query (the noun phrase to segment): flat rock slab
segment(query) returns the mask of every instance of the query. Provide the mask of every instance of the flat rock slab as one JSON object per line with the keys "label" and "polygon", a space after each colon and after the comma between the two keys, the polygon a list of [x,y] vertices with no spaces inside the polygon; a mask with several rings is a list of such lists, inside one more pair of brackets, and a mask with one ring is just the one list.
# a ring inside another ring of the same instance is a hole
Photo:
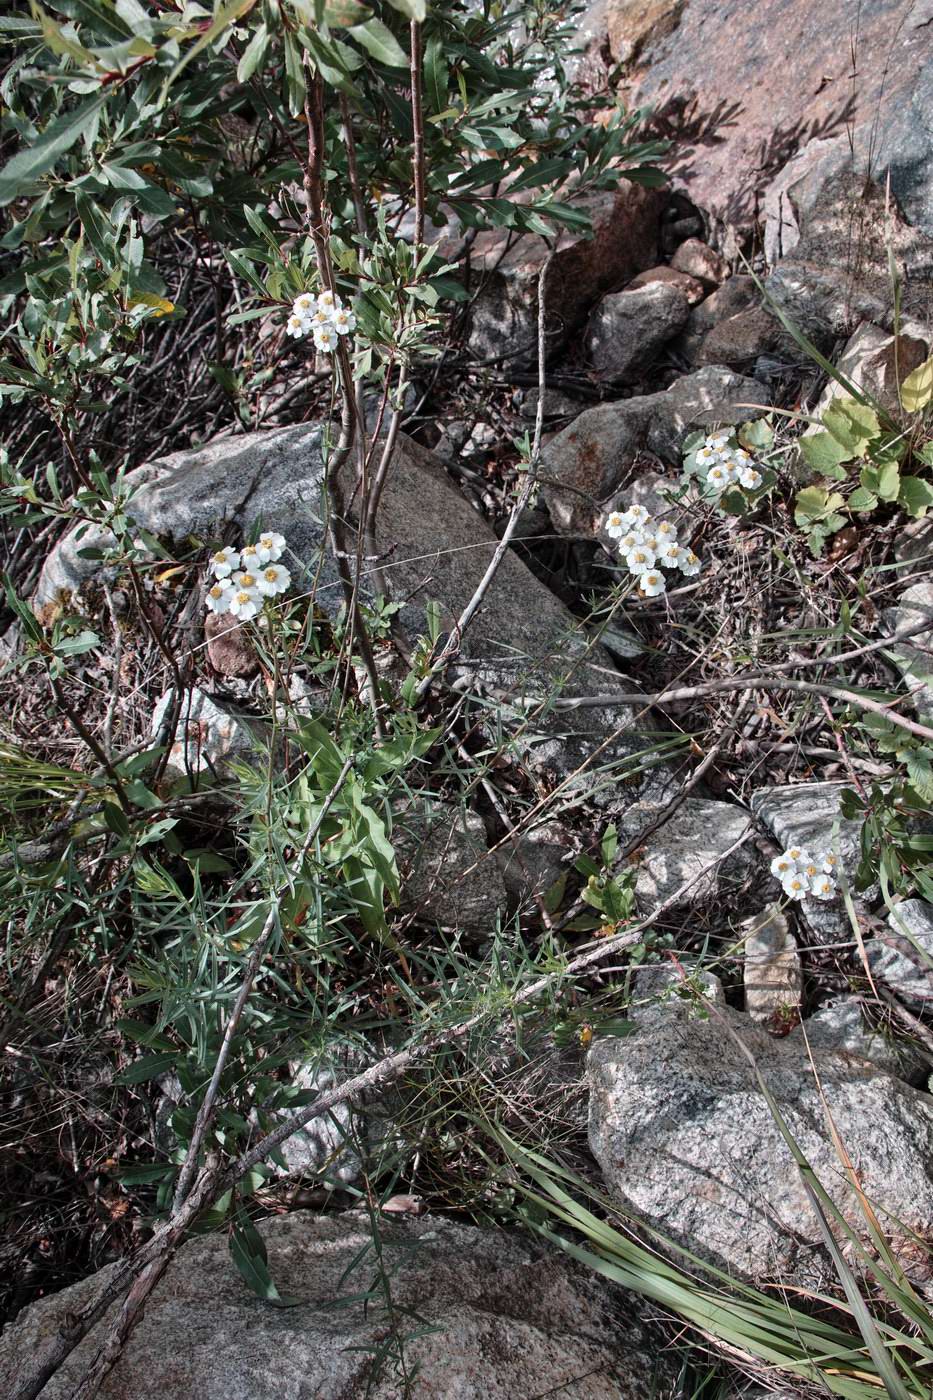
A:
{"label": "flat rock slab", "polygon": [[[641,906],[650,908],[668,899],[689,882],[681,901],[683,905],[703,905],[723,896],[728,887],[740,884],[750,873],[754,859],[747,848],[741,848],[723,859],[725,853],[752,825],[749,814],[738,806],[689,796],[666,823],[646,841],[644,848],[634,853],[633,862],[636,872],[635,891]],[[639,803],[627,809],[624,819],[625,839],[632,839],[639,826],[647,825],[655,813],[649,804]]]}
{"label": "flat rock slab", "polygon": [[505,914],[508,897],[499,864],[489,853],[485,825],[477,813],[443,802],[419,801],[394,816],[393,837],[402,879],[402,912],[411,914],[418,923],[449,928],[464,928],[490,937],[495,931],[498,919]]}
{"label": "flat rock slab", "polygon": [[[252,1295],[235,1270],[223,1235],[198,1236],[182,1247],[148,1302],[145,1313],[99,1392],[103,1400],[373,1400],[398,1400],[401,1385],[391,1359],[381,1379],[373,1376],[373,1355],[390,1326],[377,1287],[370,1301],[337,1302],[373,1289],[376,1267],[367,1219],[358,1214],[322,1216],[301,1212],[258,1222],[268,1250],[270,1270],[281,1292],[299,1299],[297,1306],[274,1309]],[[639,1400],[671,1382],[670,1366],[658,1357],[644,1329],[623,1310],[622,1295],[565,1258],[514,1235],[462,1226],[440,1218],[425,1217],[401,1224],[385,1219],[379,1229],[395,1307],[414,1310],[428,1326],[427,1334],[404,1341],[407,1365],[421,1367],[414,1393],[422,1400],[511,1400],[554,1393],[575,1400]],[[29,1308],[4,1334],[0,1344],[3,1372],[14,1386],[66,1317],[95,1295],[112,1270],[107,1270]],[[104,1335],[100,1323],[42,1391],[42,1400],[67,1400]],[[403,1332],[415,1331],[410,1313],[404,1313]]]}
{"label": "flat rock slab", "polygon": [[870,131],[874,138],[873,173],[883,183],[889,171],[894,197],[933,232],[933,199],[928,186],[933,147],[930,119],[933,83],[929,60],[929,8],[896,0],[867,0],[858,8],[858,88],[850,83],[852,16],[848,6],[820,7],[807,0],[762,0],[752,8],[722,4],[720,0],[607,0],[605,27],[614,61],[628,63],[625,85],[630,106],[646,104],[663,111],[675,142],[671,167],[675,180],[698,206],[711,212],[716,232],[745,232],[755,227],[761,193],[775,173],[810,137],[845,142],[854,126],[858,153],[863,157]]}
{"label": "flat rock slab", "polygon": [[[752,794],[750,804],[755,815],[771,833],[782,850],[795,845],[807,849],[814,855],[834,848],[834,829],[838,826],[838,852],[844,869],[851,882],[860,857],[860,821],[843,819],[839,809],[841,795],[849,785],[842,783],[807,783],[762,789]],[[824,903],[808,897],[797,906],[812,928],[823,940],[852,938],[851,926],[840,894],[836,900]],[[777,899],[781,894],[779,882],[767,873],[764,878],[763,892]]]}
{"label": "flat rock slab", "polygon": [[933,1228],[933,1100],[846,1050],[814,1050],[818,1085],[800,1028],[779,1040],[741,1014],[725,1007],[705,1019],[651,1017],[635,1035],[597,1040],[588,1056],[587,1073],[591,1088],[589,1141],[613,1197],[675,1242],[745,1280],[825,1284],[832,1276],[832,1266],[820,1247],[820,1232],[801,1178],[737,1037],[750,1052],[797,1143],[854,1229],[866,1233],[857,1202],[847,1183],[827,1122],[827,1106],[870,1202],[925,1238]]}
{"label": "flat rock slab", "polygon": [[637,288],[630,288],[603,298],[589,317],[584,340],[584,351],[598,379],[609,382],[628,382],[642,377],[664,345],[683,329],[689,313],[689,302],[681,288],[667,282],[655,281]]}
{"label": "flat rock slab", "polygon": [[681,447],[685,435],[701,426],[736,424],[757,416],[757,410],[738,406],[760,402],[763,391],[759,382],[722,369],[709,366],[678,380],[664,392],[599,405],[579,415],[573,423],[552,438],[542,454],[544,483],[543,491],[555,528],[563,533],[588,535],[595,532],[608,504],[628,480],[639,455],[646,450],[670,466],[682,466]]}
{"label": "flat rock slab", "polygon": [[908,899],[895,905],[888,919],[889,934],[866,942],[865,951],[872,974],[916,1010],[933,1011],[933,907],[921,899]]}

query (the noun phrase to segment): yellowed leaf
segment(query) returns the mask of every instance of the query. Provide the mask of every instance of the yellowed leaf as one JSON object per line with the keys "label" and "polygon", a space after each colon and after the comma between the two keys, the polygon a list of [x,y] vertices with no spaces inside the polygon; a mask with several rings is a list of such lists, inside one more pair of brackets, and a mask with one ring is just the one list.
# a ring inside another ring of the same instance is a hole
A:
{"label": "yellowed leaf", "polygon": [[933,356],[931,356],[904,379],[900,389],[900,397],[903,408],[910,413],[918,413],[933,400]]}
{"label": "yellowed leaf", "polygon": [[166,299],[151,293],[140,292],[129,298],[129,306],[146,306],[153,309],[157,317],[171,314],[175,309],[175,304]]}

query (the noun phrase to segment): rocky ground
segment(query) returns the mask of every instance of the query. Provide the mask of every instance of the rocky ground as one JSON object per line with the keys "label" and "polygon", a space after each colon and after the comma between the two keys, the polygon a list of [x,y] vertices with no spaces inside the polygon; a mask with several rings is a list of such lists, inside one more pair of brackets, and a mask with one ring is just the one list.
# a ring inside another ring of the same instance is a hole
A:
{"label": "rocky ground", "polygon": [[[933,909],[917,886],[903,899],[883,877],[855,892],[862,821],[839,813],[844,789],[865,796],[893,770],[822,697],[780,688],[714,689],[753,667],[799,677],[840,638],[841,613],[858,620],[847,684],[870,692],[911,691],[903,713],[931,723],[929,633],[893,648],[871,644],[933,614],[929,525],[895,510],[851,521],[815,559],[794,519],[796,429],[829,403],[825,374],[779,317],[782,311],[860,389],[896,409],[898,382],[933,351],[933,103],[930,5],[863,4],[854,65],[848,16],[795,0],[769,0],[748,14],[705,0],[605,0],[587,13],[582,71],[655,108],[654,125],[675,142],[670,189],[623,185],[593,202],[594,238],[477,237],[469,250],[471,303],[436,372],[418,382],[380,506],[378,549],[408,642],[423,634],[428,598],[448,629],[474,595],[514,500],[516,441],[537,414],[538,287],[545,260],[547,367],[540,483],[446,679],[443,706],[456,706],[459,752],[484,778],[434,771],[396,812],[399,946],[482,948],[497,925],[530,948],[583,943],[587,857],[634,894],[627,920],[651,920],[638,960],[612,959],[573,990],[609,1020],[561,1003],[559,1025],[538,1026],[527,1068],[513,1043],[481,1070],[501,1073],[507,1124],[553,1115],[567,1158],[623,1212],[741,1284],[825,1296],[838,1291],[838,1269],[780,1122],[789,1130],[854,1238],[871,1243],[855,1182],[883,1223],[898,1270],[928,1305],[933,1214],[933,961]],[[424,1084],[413,1074],[385,1103],[343,1108],[291,1138],[259,1221],[277,1286],[296,1306],[264,1307],[231,1270],[220,1234],[183,1244],[101,1394],[115,1397],[400,1396],[470,1397],[732,1395],[812,1393],[764,1370],[708,1370],[717,1389],[684,1389],[684,1361],[667,1314],[516,1230],[480,1228],[505,1219],[481,1162],[456,1076],[475,1094],[476,1063],[448,1067],[451,1102],[417,1125]],[[92,554],[106,539],[76,532],[21,552],[18,579],[49,626],[67,600],[115,645],[60,682],[86,724],[123,750],[161,732],[173,681],[152,637],[172,634],[185,696],[166,774],[230,778],[267,723],[267,673],[250,647],[191,605],[191,537],[237,539],[256,521],[285,535],[323,626],[338,622],[337,578],[319,517],[322,400],[294,362],[280,397],[208,433],[155,421],[131,474],[133,518],[183,567],[157,578],[145,603],[156,630],[134,624],[127,590]],[[150,1157],[185,1089],[169,1077],[129,1093],[113,1079],[134,1055],[114,1027],[130,985],[116,955],[90,970],[64,959],[35,970],[30,1012],[39,1050],[20,1031],[5,1127],[10,1322],[0,1348],[11,1376],[147,1232],[151,1198],[121,1181],[120,1164]],[[771,414],[778,487],[749,516],[729,518],[681,490],[684,438]],[[606,604],[624,580],[605,517],[636,504],[674,519],[705,565],[666,594]],[[2,674],[5,739],[29,743],[45,762],[71,767],[78,745],[49,723],[47,697]],[[837,852],[852,891],[847,900],[783,902],[771,861],[793,846]],[[319,1092],[356,1068],[340,1054],[290,1066],[300,1088]],[[385,1020],[393,1000],[383,965],[367,967],[362,1003]],[[94,1347],[93,1335],[42,1393],[67,1397]],[[388,1192],[368,1174],[388,1140],[402,1164]],[[381,1224],[388,1271],[374,1261],[369,1215],[389,1195]],[[296,672],[292,697],[313,711],[316,691]],[[391,680],[392,648],[385,639],[376,659]],[[457,257],[460,232],[437,230]],[[904,281],[894,294],[891,249]]]}

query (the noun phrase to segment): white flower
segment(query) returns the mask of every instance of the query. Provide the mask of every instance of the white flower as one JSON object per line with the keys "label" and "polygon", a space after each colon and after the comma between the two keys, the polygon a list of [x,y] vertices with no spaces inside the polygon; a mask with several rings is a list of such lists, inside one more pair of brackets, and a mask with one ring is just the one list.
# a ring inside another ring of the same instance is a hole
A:
{"label": "white flower", "polygon": [[257,569],[262,562],[261,553],[258,545],[250,544],[243,547],[240,553],[241,566],[245,569]]}
{"label": "white flower", "polygon": [[811,857],[809,852],[804,848],[793,846],[784,851],[786,858],[790,860],[796,870],[800,870],[804,866],[811,862]]}
{"label": "white flower", "polygon": [[262,595],[271,597],[286,592],[291,583],[291,577],[289,571],[282,565],[273,563],[265,567],[256,579],[256,586]]}
{"label": "white flower", "polygon": [[811,886],[818,878],[822,878],[822,873],[817,862],[810,858],[797,864],[797,871]]}
{"label": "white flower", "polygon": [[678,568],[685,553],[683,547],[675,540],[665,541],[661,540],[656,559],[666,568]]}
{"label": "white flower", "polygon": [[825,901],[835,898],[837,892],[835,883],[829,875],[821,874],[814,879],[811,883],[809,892],[816,898]]}
{"label": "white flower", "polygon": [[655,527],[655,534],[658,539],[662,541],[676,541],[678,536],[677,528],[669,522],[665,521],[660,521]]}
{"label": "white flower", "polygon": [[614,511],[609,513],[603,523],[606,531],[610,537],[617,538],[623,535],[626,531],[627,521],[621,512]]}
{"label": "white flower", "polygon": [[624,513],[623,517],[629,526],[635,528],[644,528],[650,520],[650,515],[646,508],[639,504],[633,504]]}
{"label": "white flower", "polygon": [[276,562],[281,556],[286,546],[285,538],[281,534],[270,532],[260,536],[256,546],[257,557],[259,562],[264,564]]}
{"label": "white flower", "polygon": [[354,314],[350,311],[342,307],[334,311],[332,321],[334,328],[340,336],[354,331],[356,324],[356,319]]}
{"label": "white flower", "polygon": [[652,532],[646,530],[642,532],[640,546],[656,556],[660,547],[661,542],[656,535]]}
{"label": "white flower", "polygon": [[793,900],[802,900],[809,892],[809,884],[803,876],[795,871],[782,878],[781,884],[785,894]]}
{"label": "white flower", "polygon": [[316,308],[315,297],[310,293],[304,293],[295,299],[292,310],[294,315],[306,320],[310,320]]}
{"label": "white flower", "polygon": [[228,607],[229,612],[243,621],[247,621],[255,617],[260,608],[262,599],[255,587],[245,586],[241,584],[232,592]]}
{"label": "white flower", "polygon": [[643,536],[641,530],[631,530],[619,538],[618,545],[619,551],[622,556],[627,556],[630,552],[643,543]]}
{"label": "white flower", "polygon": [[651,569],[639,574],[639,589],[647,596],[657,596],[665,592],[666,586],[664,575],[659,571]]}
{"label": "white flower", "polygon": [[289,318],[286,324],[286,331],[289,336],[293,338],[300,338],[306,334],[309,328],[309,322],[300,316],[292,314]]}
{"label": "white flower", "polygon": [[655,555],[643,545],[638,545],[626,555],[626,563],[630,571],[635,574],[641,574],[653,568],[655,563]]}
{"label": "white flower", "polygon": [[334,292],[330,290],[324,290],[317,296],[317,309],[329,315],[334,310],[338,303]]}
{"label": "white flower", "polygon": [[227,578],[240,564],[240,553],[228,546],[213,554],[210,563],[211,570],[216,578]]}
{"label": "white flower", "polygon": [[687,576],[694,576],[698,574],[702,566],[701,561],[697,555],[691,550],[688,550],[681,555],[678,561],[678,566],[681,572]]}
{"label": "white flower", "polygon": [[770,873],[776,878],[782,881],[787,877],[796,873],[795,864],[789,860],[786,854],[781,854],[773,859],[770,865]]}
{"label": "white flower", "polygon": [[820,854],[816,858],[820,866],[821,872],[834,877],[838,869],[838,859],[834,853],[826,851]]}
{"label": "white flower", "polygon": [[724,491],[730,483],[731,478],[728,470],[725,464],[717,464],[711,468],[706,477],[707,483],[717,491]]}
{"label": "white flower", "polygon": [[233,593],[233,587],[229,580],[225,579],[216,583],[208,590],[206,598],[206,605],[209,611],[218,614],[228,612]]}
{"label": "white flower", "polygon": [[326,325],[315,325],[313,331],[313,339],[316,349],[325,353],[331,353],[335,348],[337,341],[337,334],[330,326]]}
{"label": "white flower", "polygon": [[705,468],[714,466],[718,463],[720,455],[718,451],[707,443],[696,452],[695,460],[698,466]]}
{"label": "white flower", "polygon": [[706,435],[705,442],[708,447],[715,451],[720,452],[727,448],[733,435],[733,429],[725,429]]}
{"label": "white flower", "polygon": [[762,475],[753,467],[749,466],[740,468],[738,474],[738,480],[740,485],[747,490],[756,490],[762,485]]}
{"label": "white flower", "polygon": [[744,449],[740,447],[736,447],[729,452],[729,461],[737,471],[753,465],[753,460],[750,454]]}

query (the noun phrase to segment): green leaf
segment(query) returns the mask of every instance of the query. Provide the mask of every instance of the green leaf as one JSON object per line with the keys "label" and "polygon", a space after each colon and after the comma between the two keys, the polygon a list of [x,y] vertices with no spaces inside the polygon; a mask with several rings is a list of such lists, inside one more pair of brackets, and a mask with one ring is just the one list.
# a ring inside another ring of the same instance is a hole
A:
{"label": "green leaf", "polygon": [[890,502],[897,499],[900,487],[900,476],[898,464],[892,461],[886,463],[878,468],[877,483],[877,492],[881,500]]}
{"label": "green leaf", "polygon": [[838,492],[829,493],[824,488],[813,486],[805,488],[798,493],[795,505],[795,520],[798,525],[805,526],[812,522],[821,521],[844,506],[844,499]]}
{"label": "green leaf", "polygon": [[760,451],[765,450],[772,446],[774,438],[774,432],[767,419],[763,418],[752,422],[742,424],[738,429],[737,436],[741,445],[750,451]]}
{"label": "green leaf", "polygon": [[799,442],[800,451],[806,462],[815,472],[833,476],[839,463],[848,459],[850,455],[834,437],[826,431],[803,436]]}
{"label": "green leaf", "polygon": [[921,517],[925,515],[927,509],[933,506],[933,487],[927,481],[915,476],[906,476],[901,478],[898,502],[912,517]]}
{"label": "green leaf", "polygon": [[260,23],[240,59],[237,69],[237,82],[245,84],[264,60],[269,44],[269,34],[265,24]]}
{"label": "green leaf", "polygon": [[927,802],[933,802],[933,767],[931,767],[930,755],[923,750],[912,750],[906,756],[906,766],[909,779],[911,784],[922,799]]}
{"label": "green leaf", "polygon": [[426,0],[388,0],[395,9],[409,18],[418,22],[423,22],[427,13],[427,5]]}
{"label": "green leaf", "polygon": [[178,1060],[178,1052],[164,1052],[144,1056],[130,1065],[115,1077],[115,1083],[126,1085],[139,1084],[155,1078],[159,1075],[175,1067]]}
{"label": "green leaf", "polygon": [[264,1241],[253,1223],[243,1210],[238,1210],[232,1221],[229,1242],[231,1255],[238,1270],[254,1294],[270,1304],[282,1307],[296,1306],[301,1300],[295,1297],[281,1295],[272,1279],[268,1269],[268,1259]]}
{"label": "green leaf", "polygon": [[874,510],[878,504],[878,497],[871,491],[864,487],[860,487],[849,497],[848,504],[850,510],[859,512]]}
{"label": "green leaf", "polygon": [[328,0],[324,10],[325,23],[330,27],[339,28],[346,28],[363,23],[373,14],[370,7],[360,3],[356,0]]}
{"label": "green leaf", "polygon": [[392,67],[407,67],[409,62],[408,56],[385,24],[376,17],[363,24],[351,26],[347,31],[378,61]]}
{"label": "green leaf", "polygon": [[11,158],[0,172],[0,206],[5,205],[18,196],[26,186],[51,169],[60,156],[66,153],[89,128],[106,101],[106,94],[100,94],[61,115],[50,124],[36,142]]}
{"label": "green leaf", "polygon": [[424,53],[424,85],[428,108],[434,113],[440,113],[447,108],[448,69],[442,42],[436,35],[428,41]]}
{"label": "green leaf", "polygon": [[933,355],[905,378],[901,386],[900,393],[901,404],[908,413],[918,413],[933,400]]}
{"label": "green leaf", "polygon": [[833,400],[824,412],[822,418],[823,425],[845,450],[848,457],[863,456],[869,443],[880,435],[881,427],[877,414],[870,406],[850,398],[838,398]]}

